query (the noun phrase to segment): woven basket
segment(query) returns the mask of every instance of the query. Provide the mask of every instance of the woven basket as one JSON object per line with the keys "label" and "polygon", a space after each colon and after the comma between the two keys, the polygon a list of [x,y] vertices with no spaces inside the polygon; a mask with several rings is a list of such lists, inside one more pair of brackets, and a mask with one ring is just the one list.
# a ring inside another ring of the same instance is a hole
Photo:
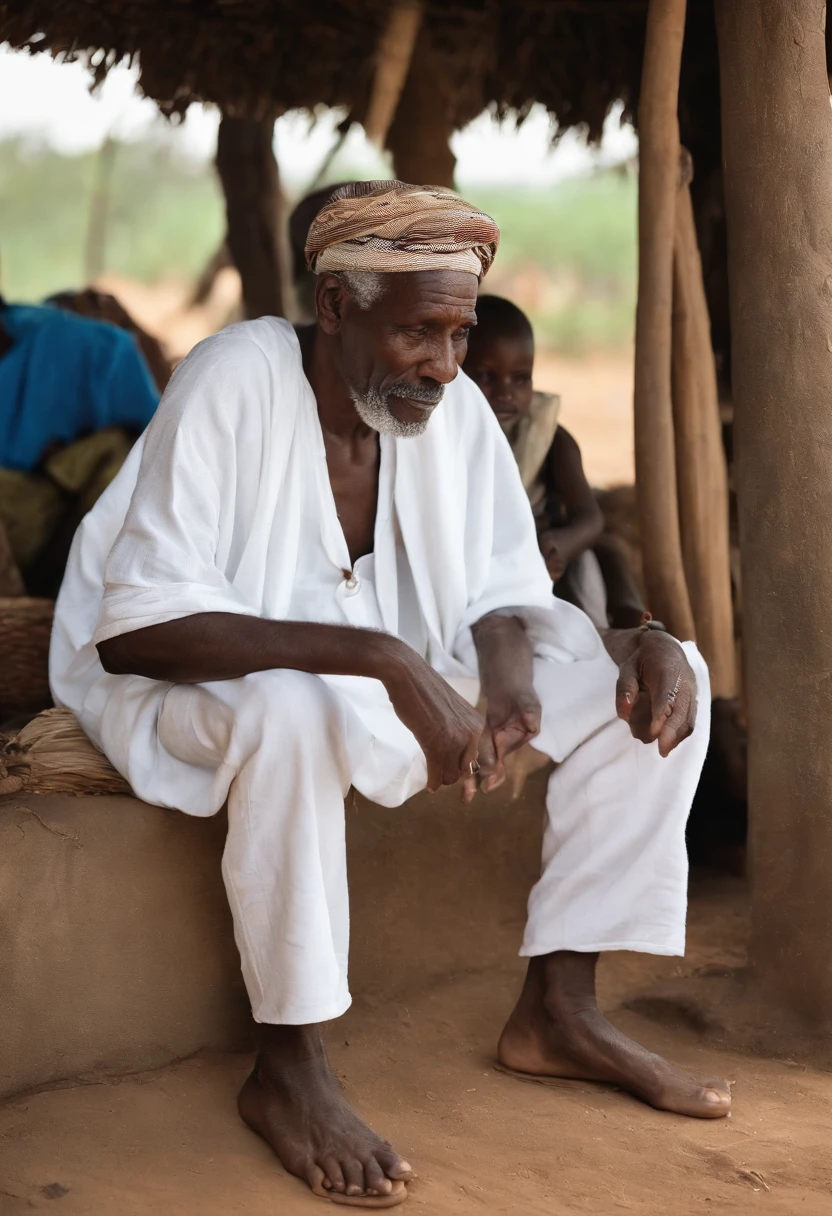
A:
{"label": "woven basket", "polygon": [[39,709],[51,704],[48,676],[48,654],[54,608],[53,599],[22,597],[0,598],[0,705],[5,710]]}

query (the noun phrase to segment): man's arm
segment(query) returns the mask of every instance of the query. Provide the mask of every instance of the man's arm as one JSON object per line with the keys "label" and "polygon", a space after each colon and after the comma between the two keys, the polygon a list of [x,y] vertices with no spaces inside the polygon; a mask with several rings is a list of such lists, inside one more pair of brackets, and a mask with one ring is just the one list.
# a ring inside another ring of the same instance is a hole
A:
{"label": "man's arm", "polygon": [[[536,736],[540,729],[541,707],[533,686],[533,648],[520,617],[493,613],[482,618],[471,628],[478,657],[482,695],[486,702],[486,733],[491,733],[494,749],[493,763],[488,764],[480,752],[480,787],[485,793],[497,788],[505,779],[504,759]],[[467,779],[464,794],[465,801],[470,801],[477,783]]]}
{"label": "man's arm", "polygon": [[99,643],[98,650],[104,669],[113,674],[133,674],[180,685],[238,678],[251,673],[278,668],[292,668],[316,674],[357,675],[386,680],[392,672],[418,656],[397,639],[383,632],[328,624],[270,620],[234,613],[206,612],[125,633]]}
{"label": "man's arm", "polygon": [[231,613],[202,613],[125,633],[97,644],[102,664],[110,674],[134,674],[157,680],[182,684],[232,679],[259,671],[288,668],[320,675],[356,675],[380,680],[387,690],[397,715],[416,737],[426,756],[429,789],[457,782],[478,756],[484,720],[410,646],[385,632],[329,624],[271,620]]}

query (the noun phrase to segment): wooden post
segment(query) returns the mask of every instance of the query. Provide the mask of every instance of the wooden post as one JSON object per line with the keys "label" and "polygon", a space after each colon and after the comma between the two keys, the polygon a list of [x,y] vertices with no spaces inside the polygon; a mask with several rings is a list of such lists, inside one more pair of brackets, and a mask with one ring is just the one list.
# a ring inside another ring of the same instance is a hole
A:
{"label": "wooden post", "polygon": [[636,486],[648,607],[680,640],[695,639],[694,623],[683,565],[679,523],[671,384],[673,268],[676,198],[678,191],[679,140],[677,111],[680,63],[686,13],[686,0],[650,0],[639,106],[639,277],[636,330],[634,418],[635,428]]}
{"label": "wooden post", "polygon": [[409,70],[387,138],[387,147],[392,152],[395,175],[404,182],[453,187],[456,161],[449,142],[454,130],[453,92],[445,85],[447,73],[436,57],[426,25],[422,23],[413,51]]}
{"label": "wooden post", "polygon": [[710,326],[690,192],[692,160],[683,149],[680,165],[680,187],[677,201],[673,269],[673,341],[672,390],[682,552],[698,642],[710,671],[713,697],[735,697],[737,689],[730,567],[727,469],[721,435],[715,363],[711,345]]}
{"label": "wooden post", "polygon": [[749,731],[749,792],[752,893],[751,980],[768,1019],[784,1015],[803,1030],[828,1035],[832,1027],[832,884],[832,624],[832,174],[832,117],[824,34],[825,0],[717,0],[730,289],[736,462],[743,586],[743,648]]}
{"label": "wooden post", "polygon": [[367,139],[379,147],[383,147],[397,108],[410,67],[423,13],[422,0],[398,0],[390,12],[386,26],[379,43],[375,80],[364,124]]}
{"label": "wooden post", "polygon": [[289,287],[288,258],[285,246],[285,214],[276,159],[273,150],[274,118],[255,120],[224,115],[219,127],[216,166],[225,196],[227,217],[227,244],[241,277],[245,317],[255,318],[265,315],[287,316]]}

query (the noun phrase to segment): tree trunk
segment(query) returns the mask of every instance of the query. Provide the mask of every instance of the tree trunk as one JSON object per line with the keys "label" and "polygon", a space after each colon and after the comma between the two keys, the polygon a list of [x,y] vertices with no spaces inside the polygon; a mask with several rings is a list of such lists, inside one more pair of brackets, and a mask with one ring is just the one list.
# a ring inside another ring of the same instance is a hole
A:
{"label": "tree trunk", "polygon": [[112,179],[118,147],[117,142],[107,135],[96,157],[94,182],[90,198],[84,257],[84,276],[87,285],[94,282],[106,268],[107,244]]}
{"label": "tree trunk", "polygon": [[679,141],[677,110],[679,75],[686,9],[685,0],[650,0],[639,106],[639,277],[636,329],[635,376],[635,437],[636,483],[648,607],[679,639],[695,638],[694,623],[683,565],[679,521],[671,385],[673,263],[676,199],[678,191]]}
{"label": "tree trunk", "polygon": [[423,24],[417,38],[408,73],[387,138],[387,146],[393,156],[394,170],[398,179],[413,184],[453,187],[456,161],[449,142],[454,130],[453,95],[443,84],[448,75],[443,65],[437,62],[427,27]]}
{"label": "tree trunk", "polygon": [[823,0],[717,0],[729,261],[736,454],[743,588],[745,678],[749,723],[749,789],[753,898],[750,978],[770,1012],[788,1015],[806,1030],[827,1033],[832,1029],[832,962],[827,945],[832,938],[832,627],[832,408],[832,116],[826,66]]}
{"label": "tree trunk", "polygon": [[712,696],[726,699],[737,694],[730,567],[727,469],[721,434],[715,364],[690,192],[691,163],[688,154],[683,152],[681,185],[677,199],[674,253],[673,356],[672,378],[673,406],[682,548],[686,580],[691,600],[698,643],[710,670]]}
{"label": "tree trunk", "polygon": [[273,150],[274,119],[252,120],[224,115],[219,128],[216,161],[217,170],[225,195],[227,219],[227,244],[241,277],[244,311],[247,318],[255,318],[265,315],[287,316],[288,266],[284,234],[284,211],[277,164]]}

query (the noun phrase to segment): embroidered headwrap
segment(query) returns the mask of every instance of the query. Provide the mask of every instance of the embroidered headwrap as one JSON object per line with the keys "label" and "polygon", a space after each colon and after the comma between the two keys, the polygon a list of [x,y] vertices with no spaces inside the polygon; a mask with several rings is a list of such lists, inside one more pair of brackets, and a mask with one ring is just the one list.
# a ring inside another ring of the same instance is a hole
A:
{"label": "embroidered headwrap", "polygon": [[383,273],[446,269],[469,271],[482,279],[492,263],[499,243],[499,230],[494,220],[449,190],[439,187],[410,185],[396,181],[353,182],[337,189],[312,222],[306,241],[306,259],[310,270],[318,274],[328,271],[371,271]]}

